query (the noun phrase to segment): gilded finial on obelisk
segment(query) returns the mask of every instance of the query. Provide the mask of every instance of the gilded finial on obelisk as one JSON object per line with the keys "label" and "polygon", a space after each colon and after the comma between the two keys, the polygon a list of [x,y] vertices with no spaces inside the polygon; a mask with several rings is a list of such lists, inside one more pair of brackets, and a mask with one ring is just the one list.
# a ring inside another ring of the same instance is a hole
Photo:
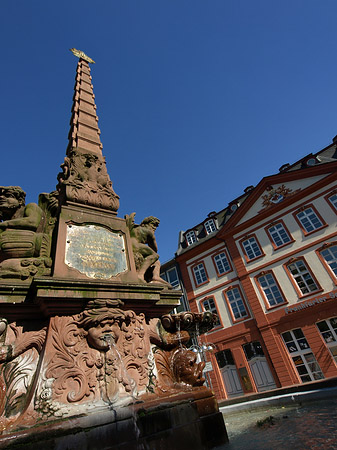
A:
{"label": "gilded finial on obelisk", "polygon": [[79,58],[84,60],[88,62],[89,63],[94,63],[96,62],[89,57],[83,52],[75,48],[71,48],[70,50],[73,54]]}

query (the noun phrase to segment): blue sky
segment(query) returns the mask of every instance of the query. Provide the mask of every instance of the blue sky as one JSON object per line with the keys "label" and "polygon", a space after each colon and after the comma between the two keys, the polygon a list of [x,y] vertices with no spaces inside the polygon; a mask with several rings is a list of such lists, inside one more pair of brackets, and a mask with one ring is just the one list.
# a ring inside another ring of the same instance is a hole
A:
{"label": "blue sky", "polygon": [[103,150],[114,189],[121,196],[120,217],[135,211],[138,223],[147,215],[157,216],[161,221],[157,236],[162,263],[175,255],[179,230],[185,230],[204,220],[210,211],[222,209],[249,185],[256,185],[262,177],[276,172],[283,163],[295,161],[330,144],[337,131],[337,38],[336,32],[337,2],[333,0],[254,0],[110,0],[82,1],[1,0],[1,103],[2,185],[20,185],[27,193],[27,201],[37,201],[38,193],[54,191],[59,166],[65,155],[77,59],[68,51],[71,46],[81,49],[96,61],[92,72]]}

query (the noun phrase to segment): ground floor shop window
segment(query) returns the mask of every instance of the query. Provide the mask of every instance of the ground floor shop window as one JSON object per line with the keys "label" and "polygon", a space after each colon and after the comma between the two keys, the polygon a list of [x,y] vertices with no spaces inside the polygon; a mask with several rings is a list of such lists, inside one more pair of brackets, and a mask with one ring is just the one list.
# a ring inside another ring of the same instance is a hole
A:
{"label": "ground floor shop window", "polygon": [[301,329],[299,328],[281,334],[289,353],[302,382],[308,382],[325,378],[316,359]]}
{"label": "ground floor shop window", "polygon": [[276,385],[271,372],[266,358],[263,351],[261,343],[257,341],[243,344],[243,349],[248,363],[257,389],[260,392],[276,388]]}
{"label": "ground floor shop window", "polygon": [[317,326],[332,355],[335,361],[337,362],[337,317],[321,321],[317,323]]}

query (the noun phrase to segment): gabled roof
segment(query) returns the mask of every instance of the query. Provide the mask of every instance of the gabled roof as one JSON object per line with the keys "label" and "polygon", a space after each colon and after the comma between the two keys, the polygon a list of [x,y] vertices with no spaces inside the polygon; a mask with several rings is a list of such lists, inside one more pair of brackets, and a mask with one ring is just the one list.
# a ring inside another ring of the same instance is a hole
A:
{"label": "gabled roof", "polygon": [[[333,143],[321,150],[315,154],[309,154],[292,164],[286,164],[281,167],[278,173],[263,178],[255,188],[251,186],[240,196],[230,201],[227,207],[218,212],[213,215],[216,221],[218,231],[207,235],[203,225],[207,219],[184,232],[180,232],[179,237],[178,249],[176,253],[177,257],[199,246],[206,241],[215,237],[222,238],[230,230],[237,225],[251,207],[261,196],[268,186],[289,181],[322,175],[337,171],[337,137],[334,137]],[[188,246],[185,239],[185,234],[191,230],[195,231],[197,239],[196,242]],[[262,218],[264,214],[268,215],[272,213],[273,206],[260,213]],[[232,205],[238,206],[234,212],[233,210]],[[288,202],[293,200],[285,200]]]}

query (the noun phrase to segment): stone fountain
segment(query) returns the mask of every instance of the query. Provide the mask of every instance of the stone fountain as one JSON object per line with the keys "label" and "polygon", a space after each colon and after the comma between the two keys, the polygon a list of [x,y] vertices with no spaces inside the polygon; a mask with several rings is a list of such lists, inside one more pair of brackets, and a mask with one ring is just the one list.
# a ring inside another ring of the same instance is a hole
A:
{"label": "stone fountain", "polygon": [[89,64],[94,62],[82,52],[71,49],[79,58],[77,69],[68,147],[55,192],[40,195],[38,203],[25,204],[25,194],[19,186],[0,187],[0,448],[51,449],[210,449],[227,441],[225,426],[212,392],[204,386],[203,365],[186,346],[197,324],[201,332],[210,331],[216,318],[210,313],[193,313],[169,314],[179,303],[180,293],[159,277],[160,266],[155,233],[160,221],[151,215],[136,225],[134,212],[123,219],[116,216],[120,199],[113,189],[103,155]]}

